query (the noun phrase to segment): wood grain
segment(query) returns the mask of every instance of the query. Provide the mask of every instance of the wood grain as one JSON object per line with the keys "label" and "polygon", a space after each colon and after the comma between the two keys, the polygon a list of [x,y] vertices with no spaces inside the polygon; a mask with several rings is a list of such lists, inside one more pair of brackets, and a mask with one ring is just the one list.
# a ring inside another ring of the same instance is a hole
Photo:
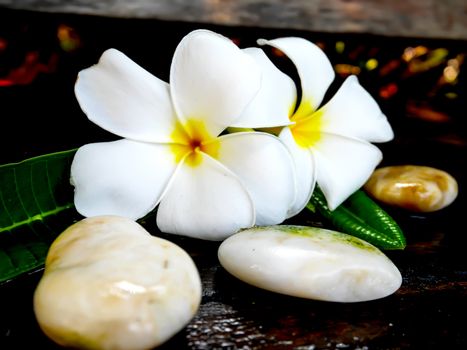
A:
{"label": "wood grain", "polygon": [[367,33],[395,36],[433,38],[467,39],[467,2],[463,0],[406,0],[402,1],[386,0],[207,0],[135,0],[131,1],[119,0],[92,1],[86,0],[0,0],[0,6],[17,9],[54,12],[88,14],[115,17],[146,18],[206,23],[225,25],[299,29],[308,31]]}

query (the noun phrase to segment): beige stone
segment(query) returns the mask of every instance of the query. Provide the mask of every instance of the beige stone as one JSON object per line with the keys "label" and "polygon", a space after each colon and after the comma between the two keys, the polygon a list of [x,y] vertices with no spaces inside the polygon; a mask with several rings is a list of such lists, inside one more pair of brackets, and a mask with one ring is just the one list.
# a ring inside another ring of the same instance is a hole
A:
{"label": "beige stone", "polygon": [[151,349],[163,343],[183,328],[197,312],[201,299],[201,283],[196,267],[188,254],[171,242],[152,236],[137,223],[129,219],[113,216],[104,216],[85,219],[71,226],[56,239],[49,250],[44,274],[35,291],[34,298],[34,309],[37,320],[44,333],[59,344],[67,347],[83,349],[101,349],[138,350]]}
{"label": "beige stone", "polygon": [[367,192],[377,200],[387,204],[400,207],[409,210],[417,212],[430,212],[442,209],[451,204],[457,196],[458,192],[458,186],[456,181],[451,175],[444,171],[432,167],[411,165],[403,165],[399,166],[390,166],[378,169],[374,172],[364,187]]}

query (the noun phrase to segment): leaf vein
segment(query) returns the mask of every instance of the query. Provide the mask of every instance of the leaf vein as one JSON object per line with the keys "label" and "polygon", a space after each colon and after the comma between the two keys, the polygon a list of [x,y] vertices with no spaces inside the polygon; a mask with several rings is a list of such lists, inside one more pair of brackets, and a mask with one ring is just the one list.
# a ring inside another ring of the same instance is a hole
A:
{"label": "leaf vein", "polygon": [[29,224],[35,221],[42,221],[47,217],[56,214],[64,210],[69,209],[74,207],[74,204],[70,203],[63,206],[57,207],[55,209],[40,213],[33,216],[27,218],[27,219],[17,222],[14,223],[9,226],[3,227],[0,228],[0,233],[5,231],[9,231],[21,226]]}
{"label": "leaf vein", "polygon": [[50,181],[49,165],[47,164],[49,163],[46,159],[45,164],[46,172],[47,184],[48,190],[53,202],[55,207],[57,208],[58,206]]}
{"label": "leaf vein", "polygon": [[24,202],[20,193],[16,173],[17,168],[13,168],[13,179],[17,197],[18,197],[18,201],[22,208],[24,213],[25,213],[26,217],[30,217],[31,216],[28,212],[24,204]]}
{"label": "leaf vein", "polygon": [[13,218],[13,217],[8,209],[8,206],[6,204],[3,193],[2,189],[0,187],[0,197],[2,204],[4,208],[4,211],[7,215],[10,220],[10,221],[13,225],[15,221]]}

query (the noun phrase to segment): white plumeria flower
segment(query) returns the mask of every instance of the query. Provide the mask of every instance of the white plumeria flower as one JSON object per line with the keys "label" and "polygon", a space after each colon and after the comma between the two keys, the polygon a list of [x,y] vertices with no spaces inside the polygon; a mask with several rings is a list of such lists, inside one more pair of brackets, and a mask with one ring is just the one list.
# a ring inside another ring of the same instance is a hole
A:
{"label": "white plumeria flower", "polygon": [[257,41],[261,45],[269,45],[280,50],[289,57],[296,67],[301,83],[302,94],[300,104],[296,107],[297,93],[292,79],[276,68],[261,49],[255,48],[244,49],[262,66],[265,83],[255,99],[244,112],[243,116],[233,127],[246,127],[252,125],[256,127],[265,127],[271,124],[285,125],[279,135],[288,147],[295,161],[297,180],[297,194],[296,199],[289,212],[290,217],[299,212],[306,206],[317,183],[325,195],[329,207],[332,211],[365,183],[382,158],[381,151],[369,142],[386,142],[393,138],[393,131],[386,118],[374,99],[359,83],[355,76],[348,77],[338,91],[324,106],[320,106],[324,96],[335,75],[333,68],[328,58],[320,48],[305,39],[294,37],[288,37],[268,41],[261,39]]}
{"label": "white plumeria flower", "polygon": [[75,91],[79,104],[90,120],[106,130],[124,138],[117,141],[84,145],[78,150],[71,167],[71,180],[75,188],[75,206],[83,216],[91,216],[111,214],[137,219],[151,212],[158,204],[157,223],[161,231],[212,240],[221,240],[242,228],[281,223],[287,216],[288,209],[295,199],[295,178],[293,160],[284,144],[276,137],[266,133],[248,132],[219,136],[223,130],[234,122],[257,93],[261,84],[261,69],[251,57],[243,52],[227,38],[206,30],[197,30],[184,37],[175,51],[170,70],[170,85],[152,75],[115,49],[106,50],[97,64],[79,73]]}

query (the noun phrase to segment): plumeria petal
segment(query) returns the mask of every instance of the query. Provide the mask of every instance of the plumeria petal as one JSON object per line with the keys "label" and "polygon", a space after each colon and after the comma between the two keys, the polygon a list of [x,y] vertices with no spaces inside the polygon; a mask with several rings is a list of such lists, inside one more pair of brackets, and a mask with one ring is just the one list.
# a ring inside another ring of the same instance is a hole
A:
{"label": "plumeria petal", "polygon": [[289,117],[293,112],[295,107],[297,95],[295,85],[292,79],[279,70],[269,59],[266,55],[263,50],[256,48],[249,48],[242,50],[247,54],[254,58],[262,70],[262,84],[260,90],[254,99],[243,112],[241,118],[231,126],[243,128],[254,128],[269,127],[286,125],[290,124]]}
{"label": "plumeria petal", "polygon": [[200,164],[193,166],[186,162],[180,166],[169,189],[159,205],[157,216],[158,227],[165,232],[177,234],[210,240],[223,240],[240,229],[253,226],[255,222],[254,205],[247,191],[237,176],[217,161],[204,153],[200,153]]}
{"label": "plumeria petal", "polygon": [[302,93],[301,103],[296,113],[297,116],[304,117],[317,109],[321,103],[326,92],[333,80],[335,76],[333,68],[329,60],[323,51],[317,46],[309,41],[302,38],[294,37],[288,37],[271,40],[266,40],[262,39],[258,40],[258,44],[263,45],[269,45],[282,51],[289,57],[296,67],[301,81]]}
{"label": "plumeria petal", "polygon": [[289,128],[285,127],[278,136],[284,142],[293,158],[295,166],[296,182],[297,191],[295,199],[290,208],[287,216],[291,217],[297,214],[306,206],[310,199],[314,189],[316,181],[316,168],[312,152],[307,148],[299,146],[295,141]]}
{"label": "plumeria petal", "polygon": [[168,84],[152,75],[120,52],[114,49],[110,49],[104,52],[97,64],[80,72],[75,87],[75,94],[82,109],[91,121],[108,131],[125,138],[150,142],[170,142],[170,134],[173,130],[176,118],[172,106]]}
{"label": "plumeria petal", "polygon": [[345,81],[338,91],[327,104],[320,109],[322,121],[322,131],[361,139],[372,142],[383,142],[390,141],[394,136],[392,129],[385,116],[376,102],[372,97],[359,83],[357,77],[351,75]]}
{"label": "plumeria petal", "polygon": [[278,138],[269,134],[256,132],[236,133],[223,136],[219,138],[220,145],[217,159],[237,175],[248,191],[254,203],[256,214],[256,225],[269,225],[278,224],[286,219],[288,210],[295,198],[295,174],[293,161],[286,147]]}
{"label": "plumeria petal", "polygon": [[333,210],[366,182],[382,158],[382,153],[377,147],[367,142],[337,135],[322,133],[318,142],[312,150],[316,161],[317,169],[317,182],[326,197],[329,209]]}
{"label": "plumeria petal", "polygon": [[117,141],[111,142],[89,144],[80,148],[75,155],[71,168],[71,181],[75,188],[75,195],[74,202],[78,212],[87,217],[99,215],[117,215],[137,219],[142,217],[151,211],[158,203],[176,168],[176,162],[168,146],[159,144],[149,144],[122,139]]}
{"label": "plumeria petal", "polygon": [[230,40],[218,34],[205,30],[195,30],[182,39],[175,52],[171,66],[170,79],[170,86],[175,109],[182,121],[194,119],[203,121],[207,130],[211,136],[216,136],[227,127],[237,120],[247,105],[255,96],[260,88],[261,80],[261,72],[257,64],[250,56],[243,52]]}

